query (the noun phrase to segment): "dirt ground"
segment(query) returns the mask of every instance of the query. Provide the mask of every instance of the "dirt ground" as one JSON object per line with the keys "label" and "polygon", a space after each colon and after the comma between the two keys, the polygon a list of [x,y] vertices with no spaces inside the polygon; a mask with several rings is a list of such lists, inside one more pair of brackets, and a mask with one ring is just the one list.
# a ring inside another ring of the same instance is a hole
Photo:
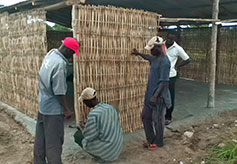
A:
{"label": "dirt ground", "polygon": [[[138,138],[130,139],[130,141],[125,143],[124,148],[118,161],[113,162],[113,164],[182,164],[201,164],[210,150],[211,147],[224,143],[229,140],[237,139],[237,110],[233,110],[222,114],[213,118],[197,125],[193,125],[185,129],[173,132],[168,131],[165,135],[165,146],[156,150],[148,150],[142,147],[142,142],[143,138]],[[12,117],[5,113],[3,109],[0,109],[0,163],[7,164],[28,164],[32,163],[33,137],[18,123],[13,120]],[[81,154],[65,156],[63,160],[65,164],[91,164],[95,163],[90,156],[82,152]],[[193,135],[190,139],[183,134],[187,131],[193,132]]]}
{"label": "dirt ground", "polygon": [[3,108],[0,108],[0,163],[3,164],[31,164],[33,160],[33,144],[34,142],[33,138],[25,129],[21,124],[16,122],[13,118],[14,117],[6,113],[5,112]]}

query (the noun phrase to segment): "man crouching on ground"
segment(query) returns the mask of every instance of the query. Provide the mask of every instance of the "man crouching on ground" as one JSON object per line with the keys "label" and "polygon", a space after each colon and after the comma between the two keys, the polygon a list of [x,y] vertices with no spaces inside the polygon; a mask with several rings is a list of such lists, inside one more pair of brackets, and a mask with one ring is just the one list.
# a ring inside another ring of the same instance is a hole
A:
{"label": "man crouching on ground", "polygon": [[87,88],[82,91],[80,98],[79,96],[79,101],[83,101],[86,106],[93,109],[88,116],[87,122],[84,129],[80,133],[80,130],[74,135],[75,141],[87,152],[94,157],[98,161],[112,161],[117,160],[119,156],[123,146],[123,132],[120,123],[119,115],[116,109],[112,106],[99,101],[96,97],[96,91],[92,88]]}

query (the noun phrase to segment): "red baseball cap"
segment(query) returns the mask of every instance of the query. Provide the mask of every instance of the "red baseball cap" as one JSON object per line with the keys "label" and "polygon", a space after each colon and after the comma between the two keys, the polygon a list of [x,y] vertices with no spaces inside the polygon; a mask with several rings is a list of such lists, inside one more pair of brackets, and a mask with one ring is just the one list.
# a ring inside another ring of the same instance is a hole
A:
{"label": "red baseball cap", "polygon": [[62,42],[64,45],[72,50],[79,56],[80,56],[78,51],[80,44],[79,43],[75,38],[71,37],[66,37]]}

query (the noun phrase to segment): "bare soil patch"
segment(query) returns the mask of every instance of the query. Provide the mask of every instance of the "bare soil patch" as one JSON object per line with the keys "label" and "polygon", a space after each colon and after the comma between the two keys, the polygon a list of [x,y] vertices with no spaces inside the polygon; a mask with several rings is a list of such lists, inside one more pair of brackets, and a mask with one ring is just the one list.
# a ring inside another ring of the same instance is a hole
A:
{"label": "bare soil patch", "polygon": [[[172,132],[166,133],[165,140],[165,146],[154,150],[148,150],[142,147],[142,142],[143,138],[139,137],[134,138],[130,138],[131,142],[130,143],[126,142],[124,148],[118,161],[113,162],[113,164],[180,164],[181,160],[185,164],[201,164],[212,147],[219,145],[233,139],[237,139],[237,126],[235,122],[237,119],[237,109],[224,113],[211,119],[197,125],[193,125],[189,127],[176,132]],[[31,164],[33,160],[33,145],[34,139],[21,124],[15,121],[12,116],[8,114],[0,107],[0,163],[7,164]],[[92,160],[91,156],[85,153],[79,154],[72,154],[63,158],[64,164],[90,164],[97,163]],[[190,138],[184,135],[185,131],[193,132],[193,136]]]}
{"label": "bare soil patch", "polygon": [[32,164],[33,158],[32,151],[33,153],[33,138],[20,123],[16,122],[11,115],[7,114],[0,106],[0,163],[3,164]]}

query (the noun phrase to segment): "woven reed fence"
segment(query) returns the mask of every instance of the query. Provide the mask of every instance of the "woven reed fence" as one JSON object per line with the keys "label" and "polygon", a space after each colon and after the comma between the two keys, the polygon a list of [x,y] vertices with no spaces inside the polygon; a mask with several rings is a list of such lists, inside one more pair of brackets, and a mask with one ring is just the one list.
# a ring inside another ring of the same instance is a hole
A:
{"label": "woven reed fence", "polygon": [[219,35],[220,33],[218,40],[217,59],[217,81],[218,83],[227,84],[237,85],[237,46],[236,48],[237,42],[237,27],[222,27],[220,30]]}
{"label": "woven reed fence", "polygon": [[[181,30],[179,43],[186,51],[190,57],[192,61],[191,63],[181,69],[180,73],[182,77],[189,78],[200,81],[208,82],[209,76],[209,72],[210,68],[209,64],[211,49],[210,45],[211,39],[211,28],[192,28],[188,29],[183,29]],[[237,27],[221,27],[218,32],[217,51],[217,60],[216,77],[217,83],[226,84],[237,85],[237,77],[236,79],[237,73],[237,47],[235,46],[237,43]],[[159,32],[164,36],[166,35],[167,31],[165,32]]]}
{"label": "woven reed fence", "polygon": [[211,33],[210,29],[206,28],[201,28],[203,29],[185,29],[181,31],[180,42],[180,43],[190,57],[192,61],[191,63],[184,67],[184,69],[181,69],[180,74],[182,77],[194,79],[200,81],[208,81],[209,75],[209,65],[210,47],[210,43]]}
{"label": "woven reed fence", "polygon": [[160,15],[153,13],[135,10],[131,10],[122,8],[95,6],[87,6],[75,5],[73,8],[73,23],[74,35],[81,43],[80,52],[81,58],[75,57],[74,60],[74,84],[75,106],[77,122],[85,122],[87,116],[89,111],[83,104],[78,102],[77,99],[80,95],[81,91],[86,87],[92,87],[96,89],[99,97],[102,101],[111,104],[117,108],[120,114],[122,127],[126,133],[142,127],[140,115],[142,110],[148,75],[149,67],[149,63],[138,57],[131,56],[130,54],[133,48],[143,51],[146,42],[153,36],[157,34],[157,30],[148,30],[152,27],[157,27],[159,23],[158,21]]}
{"label": "woven reed fence", "polygon": [[32,10],[13,14],[4,13],[0,14],[0,48],[0,100],[20,110],[28,115],[35,116],[38,110],[38,74],[41,64],[43,58],[47,51],[46,47],[46,26],[44,22],[46,19],[44,11],[40,10]]}

